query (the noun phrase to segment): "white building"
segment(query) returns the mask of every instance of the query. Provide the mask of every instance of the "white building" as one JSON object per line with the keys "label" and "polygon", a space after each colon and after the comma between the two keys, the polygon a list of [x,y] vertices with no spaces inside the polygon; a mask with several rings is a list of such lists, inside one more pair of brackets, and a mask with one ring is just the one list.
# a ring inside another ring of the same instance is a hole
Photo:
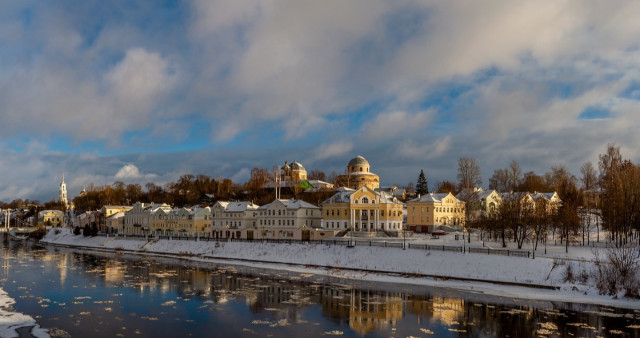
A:
{"label": "white building", "polygon": [[277,199],[272,202],[263,206],[258,209],[258,229],[255,238],[260,239],[292,239],[301,240],[317,239],[315,234],[321,229],[322,216],[320,208],[304,201],[292,199]]}
{"label": "white building", "polygon": [[172,210],[170,206],[166,204],[152,204],[136,202],[130,211],[125,212],[124,219],[123,233],[128,234],[144,235],[144,230],[149,230],[151,223],[151,213],[155,213],[159,208],[168,211]]}
{"label": "white building", "polygon": [[247,238],[248,234],[246,230],[256,230],[258,211],[259,206],[247,201],[240,201],[230,202],[218,201],[212,208],[212,238]]}

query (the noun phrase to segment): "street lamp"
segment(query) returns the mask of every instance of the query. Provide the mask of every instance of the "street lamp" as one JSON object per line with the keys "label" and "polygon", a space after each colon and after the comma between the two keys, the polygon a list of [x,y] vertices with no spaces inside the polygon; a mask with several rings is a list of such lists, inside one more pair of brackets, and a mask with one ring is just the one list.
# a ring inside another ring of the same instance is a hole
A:
{"label": "street lamp", "polygon": [[464,236],[467,234],[467,230],[466,225],[463,229],[463,253],[467,252],[466,251],[465,243],[464,238],[465,240]]}
{"label": "street lamp", "polygon": [[547,253],[547,245],[548,231],[546,230],[544,231],[545,239],[544,237],[545,249],[545,256]]}
{"label": "street lamp", "polygon": [[402,228],[403,240],[403,250],[406,250],[406,239],[405,226],[403,223],[401,230]]}
{"label": "street lamp", "polygon": [[535,242],[536,234],[535,229],[532,233],[533,242],[532,243],[533,255],[532,259],[535,259]]}

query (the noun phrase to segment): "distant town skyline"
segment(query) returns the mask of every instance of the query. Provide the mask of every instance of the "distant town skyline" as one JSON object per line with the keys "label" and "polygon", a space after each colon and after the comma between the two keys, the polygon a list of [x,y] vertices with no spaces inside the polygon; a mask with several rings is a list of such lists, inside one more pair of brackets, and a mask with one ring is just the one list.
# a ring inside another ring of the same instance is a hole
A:
{"label": "distant town skyline", "polygon": [[484,188],[495,169],[506,167],[514,159],[524,170],[544,174],[554,165],[565,165],[576,177],[584,161],[596,162],[610,142],[619,146],[624,157],[639,161],[640,97],[639,69],[640,23],[635,17],[640,3],[624,1],[614,3],[485,1],[476,3],[415,1],[230,1],[82,1],[61,0],[46,2],[17,1],[0,3],[0,165],[0,201],[30,198],[44,202],[57,198],[60,179],[64,173],[69,198],[75,197],[85,184],[103,185],[115,182],[164,184],[187,174],[228,177],[239,183],[246,181],[253,167],[270,168],[295,159],[309,170],[343,173],[350,158],[364,155],[384,186],[414,183],[423,168],[431,189],[441,180],[456,181],[457,158],[475,157],[481,169]]}

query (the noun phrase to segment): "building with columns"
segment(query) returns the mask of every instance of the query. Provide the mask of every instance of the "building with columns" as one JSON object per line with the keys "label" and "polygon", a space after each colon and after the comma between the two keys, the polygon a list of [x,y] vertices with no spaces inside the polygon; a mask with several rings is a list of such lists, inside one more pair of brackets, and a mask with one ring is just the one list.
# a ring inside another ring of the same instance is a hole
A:
{"label": "building with columns", "polygon": [[328,199],[322,202],[322,208],[324,228],[330,230],[342,230],[351,229],[355,232],[368,232],[373,233],[379,231],[390,231],[397,232],[402,230],[403,216],[403,204],[393,197],[382,191],[376,191],[366,186],[364,186],[356,190],[345,188],[340,188],[338,192]]}

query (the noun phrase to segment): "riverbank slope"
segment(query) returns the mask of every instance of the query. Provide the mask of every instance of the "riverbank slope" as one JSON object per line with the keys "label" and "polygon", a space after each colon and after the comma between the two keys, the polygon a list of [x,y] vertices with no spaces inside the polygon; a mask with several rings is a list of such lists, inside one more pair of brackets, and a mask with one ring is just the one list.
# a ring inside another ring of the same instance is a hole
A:
{"label": "riverbank slope", "polygon": [[131,254],[172,255],[194,260],[240,264],[366,280],[445,287],[509,297],[600,304],[640,309],[640,301],[598,295],[597,290],[588,281],[569,283],[565,282],[567,266],[571,265],[574,275],[593,269],[591,262],[580,262],[568,263],[548,257],[532,258],[409,249],[362,246],[350,248],[341,245],[220,242],[164,240],[146,240],[138,238],[74,236],[68,229],[57,229],[48,233],[41,242],[52,244],[103,250],[110,250]]}

